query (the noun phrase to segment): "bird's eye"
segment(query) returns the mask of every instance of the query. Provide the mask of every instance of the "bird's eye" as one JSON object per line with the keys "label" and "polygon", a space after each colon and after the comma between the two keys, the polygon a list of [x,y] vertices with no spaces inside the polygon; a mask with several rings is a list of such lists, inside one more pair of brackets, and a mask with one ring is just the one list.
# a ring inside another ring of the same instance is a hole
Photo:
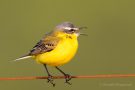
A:
{"label": "bird's eye", "polygon": [[74,28],[66,27],[64,29],[65,32],[71,34],[75,32],[75,29]]}
{"label": "bird's eye", "polygon": [[74,29],[70,29],[70,31],[74,32]]}

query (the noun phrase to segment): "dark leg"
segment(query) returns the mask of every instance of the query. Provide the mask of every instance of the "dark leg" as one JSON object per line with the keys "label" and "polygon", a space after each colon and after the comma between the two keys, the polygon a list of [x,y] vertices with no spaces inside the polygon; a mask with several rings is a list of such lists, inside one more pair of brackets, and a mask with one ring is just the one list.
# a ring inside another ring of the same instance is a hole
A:
{"label": "dark leg", "polygon": [[50,82],[53,86],[54,88],[55,84],[53,82],[53,78],[51,74],[49,72],[46,65],[45,63],[44,66],[48,75],[48,79],[47,77],[48,83]]}
{"label": "dark leg", "polygon": [[60,68],[56,67],[56,69],[60,71],[65,77],[66,82],[64,82],[69,84],[70,85],[72,84],[68,82],[71,80],[71,76],[70,75],[63,72]]}

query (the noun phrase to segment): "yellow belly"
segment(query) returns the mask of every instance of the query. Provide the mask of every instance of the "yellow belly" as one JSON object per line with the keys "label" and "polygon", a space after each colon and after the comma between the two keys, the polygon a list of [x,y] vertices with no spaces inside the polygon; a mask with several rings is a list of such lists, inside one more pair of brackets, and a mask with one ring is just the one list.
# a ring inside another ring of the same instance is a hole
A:
{"label": "yellow belly", "polygon": [[53,66],[57,66],[62,65],[70,61],[74,56],[76,52],[78,47],[78,43],[77,38],[73,39],[65,39],[67,38],[60,40],[58,44],[55,49],[49,52],[46,52],[42,54],[37,55],[35,58],[37,61],[43,64],[47,64]]}

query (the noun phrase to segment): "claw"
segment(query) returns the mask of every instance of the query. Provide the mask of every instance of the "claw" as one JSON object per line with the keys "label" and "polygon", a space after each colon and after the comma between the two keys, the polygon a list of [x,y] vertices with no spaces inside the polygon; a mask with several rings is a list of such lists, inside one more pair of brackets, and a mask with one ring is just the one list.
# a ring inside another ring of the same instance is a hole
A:
{"label": "claw", "polygon": [[65,78],[66,82],[64,82],[70,85],[72,84],[69,82],[72,78],[71,75],[67,74],[65,74]]}
{"label": "claw", "polygon": [[54,86],[52,87],[55,87],[55,83],[52,81],[54,81],[52,76],[50,75],[49,74],[47,80],[49,81],[46,81]]}
{"label": "claw", "polygon": [[72,78],[71,75],[65,73],[60,69],[56,66],[57,71],[58,69],[63,75],[64,73],[65,79],[65,83],[66,83],[70,85],[72,84],[69,82]]}

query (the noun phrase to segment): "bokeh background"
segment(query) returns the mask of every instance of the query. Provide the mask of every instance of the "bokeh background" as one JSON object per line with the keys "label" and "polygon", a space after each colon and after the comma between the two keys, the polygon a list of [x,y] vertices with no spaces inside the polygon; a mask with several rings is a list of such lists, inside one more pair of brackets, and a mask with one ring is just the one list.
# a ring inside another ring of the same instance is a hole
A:
{"label": "bokeh background", "polygon": [[[23,55],[29,51],[44,35],[46,33],[50,31],[58,24],[65,21],[69,21],[73,23],[78,26],[86,26],[89,28],[82,31],[88,34],[88,36],[79,36],[79,49],[74,59],[69,63],[61,67],[64,71],[73,75],[85,75],[108,74],[130,74],[135,73],[135,0],[0,0],[0,77],[6,77],[29,76],[42,76],[46,75],[46,73],[43,66],[30,59],[25,60],[16,62],[11,62],[15,59]],[[55,80],[56,86],[54,88],[49,84],[46,83],[46,80],[34,80],[12,81],[0,81],[0,90],[61,90],[59,89],[68,90],[80,90],[84,89],[89,90],[123,90],[135,90],[135,78],[108,78],[104,79],[99,78],[95,79],[73,79],[71,86],[65,84],[63,80]],[[61,75],[58,71],[51,67],[49,69],[53,75]]]}

